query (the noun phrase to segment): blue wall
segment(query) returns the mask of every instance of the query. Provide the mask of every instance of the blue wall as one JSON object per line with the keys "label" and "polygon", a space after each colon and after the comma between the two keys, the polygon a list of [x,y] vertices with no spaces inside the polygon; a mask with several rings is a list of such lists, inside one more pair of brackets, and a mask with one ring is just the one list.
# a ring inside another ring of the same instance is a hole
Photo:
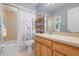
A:
{"label": "blue wall", "polygon": [[[53,17],[61,16],[62,18],[61,31],[64,32],[68,32],[67,27],[67,11],[70,9],[77,7],[79,7],[79,3],[75,3],[68,5],[60,9],[59,9],[53,13],[52,14]],[[53,27],[53,31],[56,31],[54,29]],[[54,27],[54,24],[53,25]]]}

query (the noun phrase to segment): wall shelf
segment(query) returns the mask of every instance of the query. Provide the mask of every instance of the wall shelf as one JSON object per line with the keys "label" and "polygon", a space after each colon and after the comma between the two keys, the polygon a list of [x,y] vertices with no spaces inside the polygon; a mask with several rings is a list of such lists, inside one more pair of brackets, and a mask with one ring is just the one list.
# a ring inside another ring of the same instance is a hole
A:
{"label": "wall shelf", "polygon": [[44,33],[44,18],[37,18],[36,22],[35,23],[35,27],[36,33]]}

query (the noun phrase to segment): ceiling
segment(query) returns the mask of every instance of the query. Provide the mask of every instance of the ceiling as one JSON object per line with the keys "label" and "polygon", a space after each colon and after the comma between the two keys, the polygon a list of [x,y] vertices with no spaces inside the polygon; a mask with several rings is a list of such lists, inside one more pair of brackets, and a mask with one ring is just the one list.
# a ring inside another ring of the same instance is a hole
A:
{"label": "ceiling", "polygon": [[43,3],[45,4],[39,4],[41,5],[37,8],[42,12],[45,12],[52,13],[59,9],[60,9],[70,4],[68,3],[54,3],[54,5],[47,5],[47,3]]}
{"label": "ceiling", "polygon": [[36,10],[36,5],[37,7],[38,3],[14,3],[14,4],[27,8],[32,10]]}
{"label": "ceiling", "polygon": [[37,11],[36,10],[42,11],[40,12],[45,12],[52,13],[57,10],[66,6],[70,4],[71,3],[54,3],[54,5],[47,5],[47,3],[13,3],[15,4],[29,9]]}

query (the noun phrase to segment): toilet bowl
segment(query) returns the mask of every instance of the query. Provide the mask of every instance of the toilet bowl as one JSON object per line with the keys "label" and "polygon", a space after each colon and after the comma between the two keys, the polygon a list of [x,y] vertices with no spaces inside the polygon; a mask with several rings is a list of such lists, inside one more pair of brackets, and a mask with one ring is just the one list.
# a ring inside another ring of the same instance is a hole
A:
{"label": "toilet bowl", "polygon": [[28,48],[32,48],[34,43],[34,40],[28,40],[24,41],[22,43],[22,41],[17,44],[17,49],[22,50]]}
{"label": "toilet bowl", "polygon": [[34,40],[27,40],[29,41],[25,41],[25,46],[30,46],[34,44]]}
{"label": "toilet bowl", "polygon": [[26,50],[29,52],[31,52],[35,49],[33,49],[34,45],[34,40],[27,40],[29,41],[25,41],[25,47],[24,45],[25,49]]}

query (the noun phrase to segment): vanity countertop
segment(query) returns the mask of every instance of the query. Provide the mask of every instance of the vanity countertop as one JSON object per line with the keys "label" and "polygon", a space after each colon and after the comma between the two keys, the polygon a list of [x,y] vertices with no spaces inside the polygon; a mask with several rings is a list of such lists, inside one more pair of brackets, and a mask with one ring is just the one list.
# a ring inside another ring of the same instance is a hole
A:
{"label": "vanity countertop", "polygon": [[79,37],[79,32],[54,32],[54,34],[57,34],[67,36],[78,37]]}
{"label": "vanity countertop", "polygon": [[[67,33],[63,34],[59,33],[61,34],[57,33],[51,34],[40,33],[36,33],[36,36],[42,37],[47,39],[59,42],[63,43],[77,47],[79,47],[79,36],[78,35],[79,33],[75,34],[77,33],[70,35],[71,34],[68,35]],[[74,37],[74,35],[75,35],[75,36]],[[76,37],[76,35],[77,35],[77,36]]]}

